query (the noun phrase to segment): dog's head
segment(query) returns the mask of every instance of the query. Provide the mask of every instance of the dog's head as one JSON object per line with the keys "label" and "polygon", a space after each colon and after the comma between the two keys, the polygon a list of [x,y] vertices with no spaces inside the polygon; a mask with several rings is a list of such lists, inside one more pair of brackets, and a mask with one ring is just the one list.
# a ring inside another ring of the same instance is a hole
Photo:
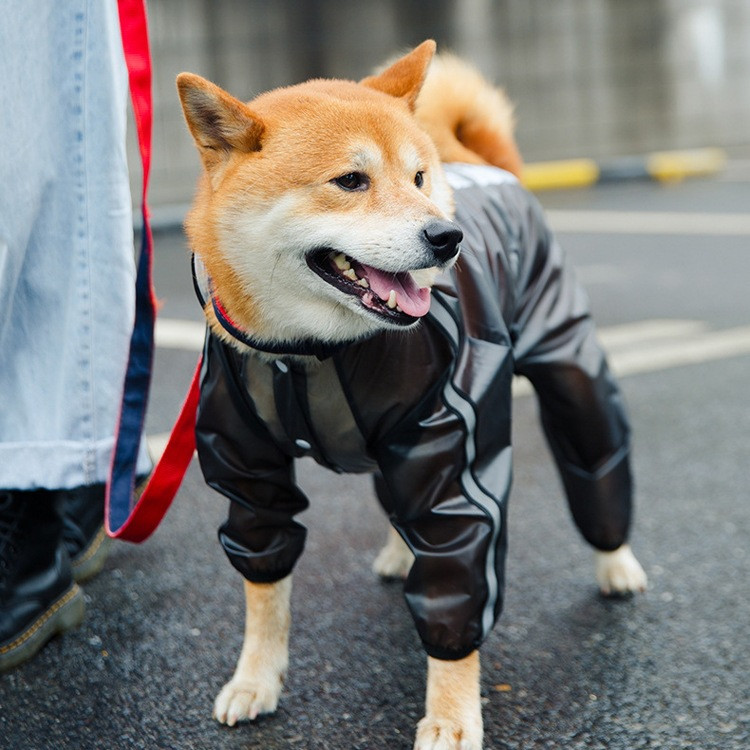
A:
{"label": "dog's head", "polygon": [[200,154],[205,171],[186,228],[193,249],[205,265],[224,306],[236,322],[262,341],[287,343],[307,338],[331,343],[352,340],[383,329],[411,327],[430,309],[430,286],[437,272],[455,262],[462,232],[449,219],[453,204],[435,147],[413,118],[415,102],[436,46],[427,41],[383,71],[360,82],[317,80],[268,92],[245,105],[205,79],[185,72],[178,77],[178,87],[187,122]]}

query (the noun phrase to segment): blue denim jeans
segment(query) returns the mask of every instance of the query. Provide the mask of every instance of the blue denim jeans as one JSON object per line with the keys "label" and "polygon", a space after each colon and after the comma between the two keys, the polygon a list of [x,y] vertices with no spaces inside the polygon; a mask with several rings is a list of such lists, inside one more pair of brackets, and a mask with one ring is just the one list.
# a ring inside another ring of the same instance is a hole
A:
{"label": "blue denim jeans", "polygon": [[[0,294],[0,489],[67,488],[104,481],[108,472],[134,310],[134,262],[131,207],[125,145],[127,82],[115,0],[27,0],[3,3],[0,20]],[[145,451],[140,464],[147,470]]]}

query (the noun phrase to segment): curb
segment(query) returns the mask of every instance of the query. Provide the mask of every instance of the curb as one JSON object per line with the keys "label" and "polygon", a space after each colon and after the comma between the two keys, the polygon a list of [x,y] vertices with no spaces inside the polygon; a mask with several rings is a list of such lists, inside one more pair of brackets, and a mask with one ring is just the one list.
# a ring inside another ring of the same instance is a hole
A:
{"label": "curb", "polygon": [[530,163],[524,166],[522,182],[529,189],[533,191],[582,187],[605,183],[640,180],[650,180],[664,182],[675,182],[691,177],[714,175],[723,168],[727,161],[726,153],[720,148],[703,148],[690,150],[654,152],[643,156],[628,157],[602,162],[587,158]]}

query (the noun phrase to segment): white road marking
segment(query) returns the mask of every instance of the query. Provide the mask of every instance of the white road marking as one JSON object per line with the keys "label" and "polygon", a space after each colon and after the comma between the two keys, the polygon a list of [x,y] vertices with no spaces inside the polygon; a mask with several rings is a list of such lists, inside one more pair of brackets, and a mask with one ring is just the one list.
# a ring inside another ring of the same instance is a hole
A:
{"label": "white road marking", "polygon": [[[598,329],[598,337],[607,352],[611,369],[616,376],[622,377],[746,355],[750,355],[750,325],[712,331],[705,321],[674,319],[651,319]],[[202,323],[167,318],[156,320],[156,346],[198,352],[202,349],[205,328]],[[169,433],[157,433],[147,437],[150,453],[155,461],[161,455],[168,441]],[[514,378],[513,395],[517,397],[532,395],[533,389],[525,378]]]}
{"label": "white road marking", "polygon": [[205,333],[205,323],[186,320],[157,317],[154,331],[156,347],[160,348],[179,349],[189,351],[202,351]]}
{"label": "white road marking", "polygon": [[696,336],[679,340],[654,343],[643,348],[613,353],[611,357],[611,364],[614,373],[619,376],[625,376],[663,370],[675,367],[701,363],[750,354],[750,325],[734,328],[707,332]]}
{"label": "white road marking", "polygon": [[163,453],[169,440],[170,434],[168,431],[147,436],[147,445],[149,454],[153,461],[157,461]]}
{"label": "white road marking", "polygon": [[677,339],[708,331],[708,324],[703,321],[672,319],[650,319],[642,321],[601,328],[597,330],[598,338],[606,350],[611,353],[617,350],[657,341],[662,341],[670,338]]}
{"label": "white road marking", "polygon": [[[706,322],[699,321],[672,319],[653,319],[598,329],[598,336],[606,348],[628,346],[655,339],[685,336],[708,330]],[[157,318],[155,330],[155,341],[158,348],[178,349],[198,352],[202,351],[205,328],[203,323],[185,320],[165,318]]]}
{"label": "white road marking", "polygon": [[725,236],[750,236],[750,213],[703,213],[635,211],[583,210],[548,209],[545,214],[555,232],[580,233],[650,234]]}
{"label": "white road marking", "polygon": [[[608,355],[608,360],[613,373],[618,377],[622,377],[740,356],[750,354],[750,325],[720,330],[710,330],[707,324],[701,321],[677,320],[651,320],[599,329],[598,336]],[[515,378],[513,384],[513,396],[526,396],[534,393],[531,385],[525,378]]]}

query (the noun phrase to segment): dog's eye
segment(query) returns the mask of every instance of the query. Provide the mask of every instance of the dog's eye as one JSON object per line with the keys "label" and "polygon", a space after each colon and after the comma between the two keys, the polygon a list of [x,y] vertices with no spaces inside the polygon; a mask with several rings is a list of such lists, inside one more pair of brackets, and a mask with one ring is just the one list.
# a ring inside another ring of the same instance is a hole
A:
{"label": "dog's eye", "polygon": [[369,186],[369,178],[365,174],[358,172],[352,172],[341,176],[332,180],[337,186],[347,191],[366,190]]}
{"label": "dog's eye", "polygon": [[424,172],[422,171],[418,171],[415,176],[414,180],[414,184],[415,184],[417,188],[421,188],[423,186],[424,182]]}

